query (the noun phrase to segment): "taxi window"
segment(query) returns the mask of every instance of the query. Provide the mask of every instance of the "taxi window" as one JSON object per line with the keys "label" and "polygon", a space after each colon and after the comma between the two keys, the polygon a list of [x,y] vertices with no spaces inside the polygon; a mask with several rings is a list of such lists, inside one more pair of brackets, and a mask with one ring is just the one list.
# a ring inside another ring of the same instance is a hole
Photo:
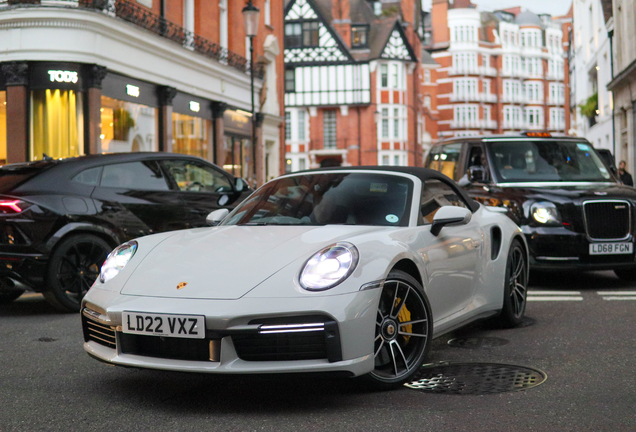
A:
{"label": "taxi window", "polygon": [[459,162],[462,147],[462,143],[455,143],[434,147],[427,158],[426,167],[437,171],[457,181],[457,166]]}
{"label": "taxi window", "polygon": [[462,197],[449,185],[441,180],[434,179],[430,179],[424,182],[421,196],[419,225],[427,225],[432,223],[435,214],[442,206],[455,206],[470,209]]}

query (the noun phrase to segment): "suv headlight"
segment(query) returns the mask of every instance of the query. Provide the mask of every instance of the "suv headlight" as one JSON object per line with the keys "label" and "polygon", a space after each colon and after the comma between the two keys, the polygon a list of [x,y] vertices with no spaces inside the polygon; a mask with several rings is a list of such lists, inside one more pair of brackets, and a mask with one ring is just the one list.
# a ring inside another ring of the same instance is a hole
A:
{"label": "suv headlight", "polygon": [[561,219],[555,204],[551,202],[537,202],[532,205],[531,210],[531,214],[533,219],[537,222],[544,225],[561,225],[562,223]]}
{"label": "suv headlight", "polygon": [[321,250],[312,256],[305,264],[299,279],[301,286],[306,289],[312,291],[318,291],[330,289],[337,285],[347,278],[353,271],[357,265],[359,256],[356,247],[352,244],[343,242],[339,242],[329,246]]}
{"label": "suv headlight", "polygon": [[102,266],[100,273],[100,281],[104,283],[116,276],[127,264],[136,252],[138,245],[136,241],[129,241],[117,247],[110,253]]}

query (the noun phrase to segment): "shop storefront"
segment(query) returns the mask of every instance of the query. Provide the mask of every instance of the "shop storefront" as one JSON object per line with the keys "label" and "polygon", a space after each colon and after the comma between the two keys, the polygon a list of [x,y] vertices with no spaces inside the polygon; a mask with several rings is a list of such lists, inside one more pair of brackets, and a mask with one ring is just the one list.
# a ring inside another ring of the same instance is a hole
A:
{"label": "shop storefront", "polygon": [[177,92],[173,101],[172,122],[172,152],[195,156],[212,161],[214,157],[213,150],[213,116],[210,101],[180,92]]}
{"label": "shop storefront", "polygon": [[234,175],[249,180],[251,179],[253,170],[251,138],[252,130],[252,123],[251,114],[247,112],[239,110],[227,110],[224,114],[224,151],[225,157],[222,164],[223,168]]}
{"label": "shop storefront", "polygon": [[69,157],[84,154],[84,113],[81,64],[63,63],[39,62],[30,64],[28,89],[29,99],[29,136],[30,140],[28,156],[30,160],[41,160],[45,155],[55,158]]}
{"label": "shop storefront", "polygon": [[157,86],[152,84],[114,73],[108,73],[102,83],[100,118],[101,136],[100,134],[101,152],[122,152],[159,151],[159,103]]}

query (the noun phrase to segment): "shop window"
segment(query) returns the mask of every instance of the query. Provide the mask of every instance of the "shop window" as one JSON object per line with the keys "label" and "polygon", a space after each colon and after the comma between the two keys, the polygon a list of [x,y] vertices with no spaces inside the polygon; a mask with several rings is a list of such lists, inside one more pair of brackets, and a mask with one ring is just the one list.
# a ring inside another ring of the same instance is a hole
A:
{"label": "shop window", "polygon": [[247,179],[250,174],[251,147],[251,140],[232,136],[226,136],[224,144],[225,160],[223,164],[223,169],[235,176]]}
{"label": "shop window", "polygon": [[102,96],[101,101],[101,152],[123,152],[158,151],[157,136],[157,112],[155,108]]}
{"label": "shop window", "polygon": [[6,137],[6,91],[0,91],[0,166],[6,163],[7,152]]}
{"label": "shop window", "polygon": [[55,90],[47,89],[31,91],[31,139],[30,160],[41,160],[44,154],[54,158],[60,158],[76,156],[83,154],[83,118],[81,93],[70,90]]}
{"label": "shop window", "polygon": [[210,147],[210,139],[211,121],[209,120],[177,113],[173,113],[173,145],[172,152],[177,153],[200,157],[204,159],[208,159],[208,150]]}

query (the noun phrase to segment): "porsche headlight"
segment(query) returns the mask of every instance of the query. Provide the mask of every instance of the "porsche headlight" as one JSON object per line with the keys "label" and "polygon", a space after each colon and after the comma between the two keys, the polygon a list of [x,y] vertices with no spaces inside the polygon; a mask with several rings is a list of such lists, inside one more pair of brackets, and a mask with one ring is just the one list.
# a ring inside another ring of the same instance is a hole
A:
{"label": "porsche headlight", "polygon": [[306,263],[300,275],[300,282],[303,288],[313,291],[327,290],[335,286],[347,278],[354,270],[358,262],[358,252],[354,245],[349,243],[339,242],[325,248],[313,255]]}
{"label": "porsche headlight", "polygon": [[548,202],[537,202],[532,205],[531,210],[531,215],[535,221],[545,225],[561,225],[561,219],[559,215],[558,211],[554,203]]}
{"label": "porsche headlight", "polygon": [[137,249],[138,245],[136,241],[129,241],[117,247],[110,253],[102,266],[100,273],[100,281],[103,283],[111,279],[121,271],[134,255]]}

